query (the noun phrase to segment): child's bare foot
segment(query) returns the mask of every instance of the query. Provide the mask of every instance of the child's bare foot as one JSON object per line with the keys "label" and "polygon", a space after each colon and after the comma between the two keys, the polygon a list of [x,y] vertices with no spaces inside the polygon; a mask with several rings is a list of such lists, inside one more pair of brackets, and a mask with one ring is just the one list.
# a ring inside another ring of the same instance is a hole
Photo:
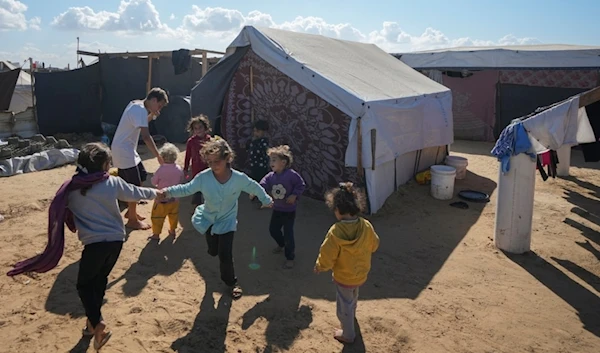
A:
{"label": "child's bare foot", "polygon": [[159,241],[160,239],[160,235],[154,234],[153,234],[149,237],[148,238],[149,241],[155,240]]}
{"label": "child's bare foot", "polygon": [[148,224],[144,222],[137,220],[133,221],[129,219],[125,226],[128,228],[136,230],[147,230],[151,228],[152,227]]}
{"label": "child's bare foot", "polygon": [[101,349],[108,341],[112,335],[112,331],[106,331],[106,325],[104,322],[100,322],[96,327],[94,331],[94,349],[97,351]]}
{"label": "child's bare foot", "polygon": [[[146,219],[147,218],[142,216],[138,214],[136,215],[137,219],[137,220],[142,221]],[[125,218],[129,219],[129,215],[127,212],[125,215]]]}

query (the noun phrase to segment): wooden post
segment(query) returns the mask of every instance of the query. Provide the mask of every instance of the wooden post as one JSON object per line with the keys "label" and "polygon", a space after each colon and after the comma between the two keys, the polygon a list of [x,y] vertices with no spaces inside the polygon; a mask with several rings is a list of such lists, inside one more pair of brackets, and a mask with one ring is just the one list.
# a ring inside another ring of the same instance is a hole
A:
{"label": "wooden post", "polygon": [[600,87],[597,87],[593,89],[585,92],[580,95],[579,106],[580,108],[594,103],[598,101],[600,101]]}
{"label": "wooden post", "polygon": [[361,181],[364,181],[364,172],[362,162],[362,140],[361,117],[358,117],[357,120],[357,169],[358,175]]}
{"label": "wooden post", "polygon": [[253,91],[253,68],[254,67],[250,66],[250,95],[251,113],[251,121],[253,124],[255,120],[254,116]]}
{"label": "wooden post", "polygon": [[148,56],[149,63],[148,66],[148,74],[147,83],[146,88],[147,86],[146,92],[148,92],[151,90],[152,80],[152,64],[153,58],[152,56]]}
{"label": "wooden post", "polygon": [[208,60],[207,53],[208,52],[204,51],[202,53],[202,77],[207,73],[208,69]]}
{"label": "wooden post", "polygon": [[376,149],[376,129],[372,129],[371,132],[371,146],[372,162],[371,169],[374,170],[375,170]]}
{"label": "wooden post", "polygon": [[38,133],[39,131],[39,127],[37,114],[36,109],[35,99],[34,78],[34,74],[33,59],[29,57],[30,67],[30,79],[32,98],[32,110],[35,122],[38,127]]}

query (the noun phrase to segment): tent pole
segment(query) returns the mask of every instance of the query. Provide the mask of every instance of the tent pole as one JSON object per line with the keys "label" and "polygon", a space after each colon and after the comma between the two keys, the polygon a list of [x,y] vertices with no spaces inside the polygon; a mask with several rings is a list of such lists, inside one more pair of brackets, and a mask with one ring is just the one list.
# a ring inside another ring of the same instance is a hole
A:
{"label": "tent pole", "polygon": [[29,60],[30,64],[30,79],[32,98],[32,110],[34,118],[35,121],[39,132],[39,126],[37,114],[36,109],[35,100],[34,79],[34,73],[33,60],[30,56]]}
{"label": "tent pole", "polygon": [[152,80],[152,65],[153,57],[151,56],[148,57],[149,62],[148,67],[148,74],[147,83],[146,88],[147,86],[146,92],[149,92],[151,88]]}
{"label": "tent pole", "polygon": [[360,181],[364,181],[364,172],[362,162],[362,140],[361,121],[361,117],[357,117],[357,122],[357,170]]}
{"label": "tent pole", "polygon": [[254,123],[254,116],[253,97],[253,68],[254,67],[250,66],[250,92],[251,100],[250,98],[251,108],[251,122]]}
{"label": "tent pole", "polygon": [[208,69],[208,62],[207,53],[206,51],[202,51],[202,76],[203,78],[206,74]]}
{"label": "tent pole", "polygon": [[375,170],[375,165],[376,145],[376,133],[377,133],[376,129],[372,129],[371,132],[371,148],[372,160],[371,169],[374,170]]}

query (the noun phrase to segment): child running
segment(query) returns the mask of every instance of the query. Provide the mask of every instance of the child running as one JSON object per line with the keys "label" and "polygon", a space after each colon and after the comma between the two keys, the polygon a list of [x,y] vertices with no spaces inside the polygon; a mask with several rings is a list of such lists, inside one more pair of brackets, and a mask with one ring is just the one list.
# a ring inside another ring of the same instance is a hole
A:
{"label": "child running", "polygon": [[205,203],[197,207],[192,218],[192,223],[195,229],[206,237],[209,255],[219,257],[221,280],[230,288],[233,299],[238,299],[242,296],[243,292],[234,271],[233,250],[233,242],[234,234],[237,228],[238,199],[242,191],[257,196],[264,207],[272,207],[272,199],[258,183],[250,178],[245,174],[232,168],[232,164],[235,156],[233,151],[225,140],[216,137],[210,139],[202,148],[201,153],[209,168],[199,174],[188,183],[163,189],[163,194],[161,198],[179,198],[191,195],[197,192],[202,192]]}
{"label": "child running", "polygon": [[[200,151],[203,146],[210,138],[210,124],[208,118],[204,115],[199,115],[189,120],[187,130],[191,135],[186,144],[186,151],[184,165],[184,170],[188,179],[192,179],[202,171],[208,168],[201,155],[200,156]],[[194,208],[202,203],[202,194],[198,192],[193,196],[192,201]]]}
{"label": "child running", "polygon": [[263,178],[260,183],[263,188],[271,195],[274,200],[273,211],[269,227],[270,233],[278,246],[272,252],[277,253],[285,252],[286,261],[283,268],[289,269],[293,268],[295,256],[294,226],[298,199],[305,190],[305,183],[302,177],[296,171],[291,168],[293,161],[293,156],[288,145],[282,145],[271,148],[267,151],[270,159],[270,166],[272,171]]}
{"label": "child running", "polygon": [[[151,180],[152,184],[159,189],[161,189],[180,184],[184,178],[183,170],[175,163],[178,157],[179,149],[174,145],[170,143],[165,143],[159,150],[159,154],[162,158],[164,162],[156,171]],[[169,218],[169,236],[175,236],[178,223],[179,201],[173,198],[161,200],[155,200],[153,206],[151,215],[152,227],[152,236],[148,239],[153,240],[160,240],[160,234],[162,230],[165,218]]]}
{"label": "child running", "polygon": [[122,178],[110,176],[108,172],[111,162],[110,148],[100,143],[89,143],[83,147],[79,154],[77,162],[77,173],[59,189],[49,208],[49,242],[43,253],[33,258],[18,263],[8,275],[12,276],[26,272],[46,272],[52,269],[58,264],[64,249],[64,223],[73,232],[77,231],[79,239],[84,246],[80,262],[76,287],[87,317],[87,324],[83,331],[84,336],[94,336],[93,343],[94,347],[97,351],[104,346],[112,335],[102,317],[101,310],[109,276],[120,254],[125,238],[125,228],[117,200],[128,202],[137,202],[143,199],[154,199],[159,192],[153,189],[137,187],[126,182]]}
{"label": "child running", "polygon": [[314,269],[315,273],[333,270],[333,280],[336,286],[336,296],[337,316],[341,324],[341,329],[337,329],[334,334],[334,338],[343,343],[353,343],[356,335],[354,325],[355,316],[359,291],[359,287],[366,282],[371,266],[371,255],[378,249],[379,239],[371,223],[367,220],[359,216],[364,204],[364,195],[360,192],[349,182],[339,183],[339,187],[330,191],[325,195],[327,204],[339,221],[330,228],[322,245]]}

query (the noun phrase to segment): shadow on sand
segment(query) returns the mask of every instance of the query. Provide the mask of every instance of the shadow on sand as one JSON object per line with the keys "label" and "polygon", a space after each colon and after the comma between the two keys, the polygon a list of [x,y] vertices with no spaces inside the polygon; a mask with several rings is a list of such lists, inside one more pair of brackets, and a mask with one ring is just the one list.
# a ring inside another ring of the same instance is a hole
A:
{"label": "shadow on sand", "polygon": [[[239,223],[234,242],[234,256],[236,263],[236,273],[247,297],[269,295],[243,315],[243,329],[247,329],[260,317],[268,321],[265,336],[267,342],[264,353],[280,349],[288,349],[314,319],[310,306],[301,304],[301,298],[335,300],[335,291],[329,275],[315,276],[312,271],[319,248],[329,226],[335,222],[334,217],[322,202],[303,198],[298,209],[296,227],[296,267],[291,270],[281,270],[285,258],[270,253],[274,243],[268,233],[270,210],[256,210],[244,193],[240,199]],[[440,201],[431,198],[429,187],[411,183],[401,187],[388,201],[382,210],[370,218],[381,239],[380,249],[373,257],[371,278],[361,289],[360,301],[393,298],[415,298],[424,290],[481,215],[485,205],[473,203],[465,210],[448,206],[458,200]],[[180,221],[183,231],[176,239],[166,238],[159,243],[149,242],[140,253],[139,259],[119,278],[108,285],[122,284],[125,296],[138,296],[155,275],[169,275],[177,272],[188,258],[205,282],[205,292],[191,330],[172,344],[171,348],[179,352],[192,352],[200,346],[211,352],[225,352],[231,306],[231,298],[219,276],[218,259],[207,255],[204,237],[199,235],[190,224],[191,202],[187,198],[181,200]],[[60,314],[71,314],[77,317],[84,316],[75,288],[77,262],[62,271],[49,295],[46,306],[49,311]],[[465,180],[456,180],[455,194],[464,189],[475,189],[491,195],[497,186],[494,181],[469,172]],[[343,346],[343,352],[365,352],[365,347],[357,321],[358,335],[355,344]],[[215,307],[214,293],[223,293]],[[250,269],[250,263],[260,265],[260,269]],[[436,216],[437,222],[426,221],[432,215]]]}

